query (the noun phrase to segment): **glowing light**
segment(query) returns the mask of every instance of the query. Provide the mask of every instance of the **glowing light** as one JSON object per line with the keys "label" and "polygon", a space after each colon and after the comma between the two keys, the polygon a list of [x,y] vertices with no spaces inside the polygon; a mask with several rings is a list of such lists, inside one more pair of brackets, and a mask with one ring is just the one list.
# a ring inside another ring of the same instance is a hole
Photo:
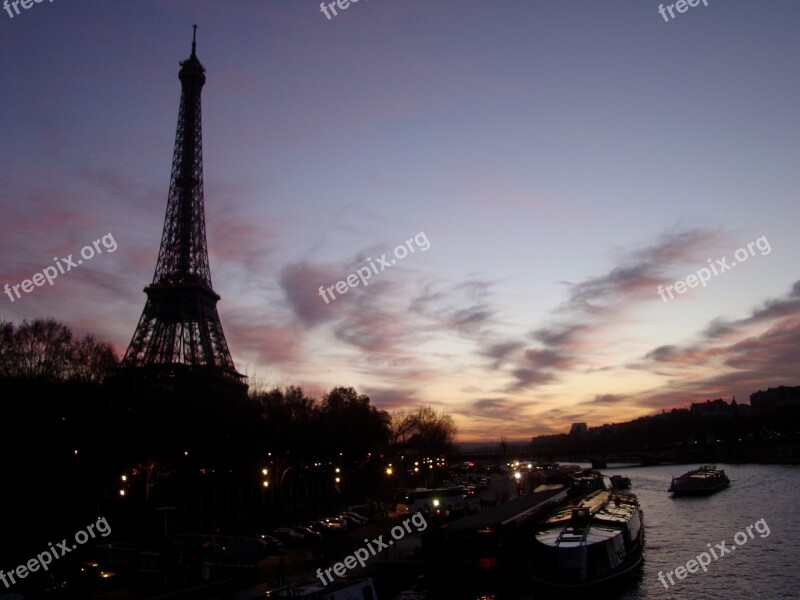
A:
{"label": "glowing light", "polygon": [[262,475],[266,476],[268,473],[268,469],[265,468],[261,470],[262,474]]}
{"label": "glowing light", "polygon": [[126,493],[124,489],[120,489],[119,492],[120,497],[125,496]]}
{"label": "glowing light", "polygon": [[121,479],[123,482],[127,481],[127,476],[122,474]]}
{"label": "glowing light", "polygon": [[386,473],[389,477],[390,476],[393,474],[393,470],[390,465],[389,467],[386,468]]}

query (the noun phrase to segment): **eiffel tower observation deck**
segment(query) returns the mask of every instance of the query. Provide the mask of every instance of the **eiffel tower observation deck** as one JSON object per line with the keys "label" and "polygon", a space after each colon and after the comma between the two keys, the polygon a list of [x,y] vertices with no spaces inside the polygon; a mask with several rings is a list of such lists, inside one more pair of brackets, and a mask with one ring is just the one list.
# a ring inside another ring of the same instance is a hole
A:
{"label": "eiffel tower observation deck", "polygon": [[122,361],[120,374],[171,387],[190,383],[194,389],[223,388],[242,394],[246,393],[245,377],[236,371],[223,331],[216,305],[220,298],[212,288],[205,230],[202,154],[201,92],[206,80],[205,71],[196,54],[196,29],[195,25],[191,56],[180,64],[179,77],[182,89],[165,222],[153,282],[144,289],[147,300],[136,330]]}

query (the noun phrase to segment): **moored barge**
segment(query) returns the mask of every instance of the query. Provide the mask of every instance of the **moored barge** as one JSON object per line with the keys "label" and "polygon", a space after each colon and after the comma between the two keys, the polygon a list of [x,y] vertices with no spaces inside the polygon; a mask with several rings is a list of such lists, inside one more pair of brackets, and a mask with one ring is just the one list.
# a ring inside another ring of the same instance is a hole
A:
{"label": "moored barge", "polygon": [[643,517],[637,497],[631,493],[608,490],[599,490],[590,494],[578,502],[560,507],[544,519],[538,526],[535,532],[530,572],[533,579],[548,586],[561,587],[582,587],[595,585],[618,577],[638,567],[642,562],[644,539]]}

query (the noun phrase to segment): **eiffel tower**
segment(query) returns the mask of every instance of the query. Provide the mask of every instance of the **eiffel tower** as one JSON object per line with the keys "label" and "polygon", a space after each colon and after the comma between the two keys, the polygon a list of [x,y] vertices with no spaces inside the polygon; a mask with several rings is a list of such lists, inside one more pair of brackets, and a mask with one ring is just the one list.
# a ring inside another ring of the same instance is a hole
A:
{"label": "eiffel tower", "polygon": [[182,88],[167,207],[159,254],[152,283],[144,288],[147,300],[136,330],[122,361],[120,373],[139,376],[148,381],[174,386],[190,382],[195,389],[206,389],[210,382],[214,389],[224,388],[239,395],[246,393],[245,377],[236,371],[223,331],[216,305],[220,298],[212,288],[207,249],[204,210],[201,127],[201,91],[206,80],[204,68],[196,56],[196,25],[194,27],[191,57],[180,63],[179,77]]}

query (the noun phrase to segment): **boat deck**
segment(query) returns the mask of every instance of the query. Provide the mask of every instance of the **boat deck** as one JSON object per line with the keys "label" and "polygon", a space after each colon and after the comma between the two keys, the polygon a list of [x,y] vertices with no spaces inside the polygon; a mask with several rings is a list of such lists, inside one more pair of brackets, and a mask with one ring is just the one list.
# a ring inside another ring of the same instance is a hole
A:
{"label": "boat deck", "polygon": [[[556,525],[565,523],[572,519],[572,512],[574,508],[583,508],[588,510],[593,520],[603,521],[611,524],[616,522],[625,523],[633,512],[638,509],[638,502],[632,495],[621,492],[609,490],[601,490],[591,494],[576,505],[569,505],[556,512],[545,520],[544,526]],[[614,498],[619,498],[619,505],[615,503]]]}
{"label": "boat deck", "polygon": [[[536,537],[543,544],[552,546],[563,547],[582,545],[590,545],[621,534],[626,531],[634,515],[639,509],[638,501],[631,495],[610,490],[605,490],[592,493],[577,504],[564,507],[546,519],[541,525]],[[585,521],[581,522],[581,518],[575,511],[583,511]]]}
{"label": "boat deck", "polygon": [[505,503],[469,516],[449,524],[448,528],[450,532],[457,532],[473,530],[493,529],[503,525],[507,525],[515,521],[527,518],[540,511],[566,498],[567,490],[563,485],[551,485],[547,486],[539,486],[533,493],[512,499]]}

